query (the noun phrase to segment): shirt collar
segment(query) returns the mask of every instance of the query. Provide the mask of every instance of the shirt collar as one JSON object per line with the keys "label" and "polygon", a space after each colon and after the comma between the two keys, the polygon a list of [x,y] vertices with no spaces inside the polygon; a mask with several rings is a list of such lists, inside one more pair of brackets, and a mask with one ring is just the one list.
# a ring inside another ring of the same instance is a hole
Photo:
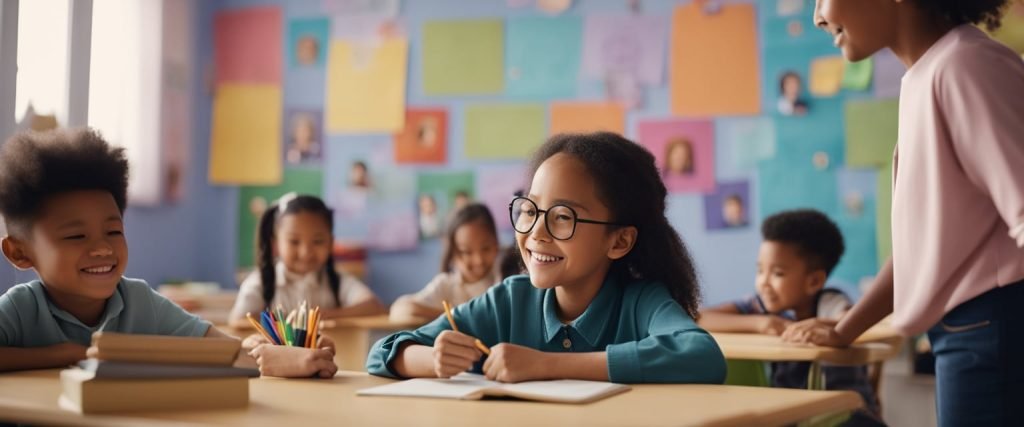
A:
{"label": "shirt collar", "polygon": [[[576,319],[568,324],[575,330],[589,343],[590,347],[594,347],[608,326],[615,318],[613,310],[621,298],[622,288],[609,275],[602,284],[601,288],[585,311]],[[559,333],[564,326],[557,314],[557,301],[554,289],[544,290],[543,307],[543,317],[546,342],[551,342],[559,337]]]}
{"label": "shirt collar", "polygon": [[296,286],[300,284],[306,284],[310,283],[315,284],[320,280],[320,275],[323,271],[319,270],[305,274],[299,274],[288,271],[283,262],[277,262],[275,266],[276,280],[276,287],[283,287],[291,285]]}
{"label": "shirt collar", "polygon": [[49,293],[46,293],[46,301],[52,315],[66,322],[91,330],[100,331],[104,330],[106,325],[113,319],[118,317],[124,309],[124,301],[121,294],[121,290],[123,279],[118,284],[113,294],[107,300],[105,305],[104,312],[97,326],[92,327],[85,324],[75,316],[57,306],[49,297]]}

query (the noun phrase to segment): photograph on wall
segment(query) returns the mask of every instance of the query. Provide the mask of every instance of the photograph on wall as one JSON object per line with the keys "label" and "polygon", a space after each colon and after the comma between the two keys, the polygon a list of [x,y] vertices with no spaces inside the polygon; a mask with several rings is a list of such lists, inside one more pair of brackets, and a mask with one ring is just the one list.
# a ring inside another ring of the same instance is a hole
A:
{"label": "photograph on wall", "polygon": [[714,123],[706,120],[654,120],[638,123],[639,143],[644,146],[654,155],[663,180],[669,192],[678,193],[707,193],[714,190],[715,182]]}
{"label": "photograph on wall", "polygon": [[322,111],[307,109],[292,109],[286,112],[286,137],[284,147],[285,151],[284,158],[287,165],[318,165],[322,163],[324,146],[322,131]]}
{"label": "photograph on wall", "polygon": [[750,222],[750,198],[749,183],[745,181],[738,181],[734,182],[718,182],[715,192],[704,196],[705,223],[708,230],[717,230],[747,228]]}

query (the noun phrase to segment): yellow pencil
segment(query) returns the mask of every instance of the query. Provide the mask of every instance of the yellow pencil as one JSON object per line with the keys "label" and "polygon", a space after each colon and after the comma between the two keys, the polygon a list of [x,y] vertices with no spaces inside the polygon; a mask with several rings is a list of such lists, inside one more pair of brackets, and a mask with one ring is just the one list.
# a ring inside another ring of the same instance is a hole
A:
{"label": "yellow pencil", "polygon": [[485,345],[478,339],[476,339],[474,343],[478,349],[482,351],[484,354],[489,356],[491,353],[489,348]]}
{"label": "yellow pencil", "polygon": [[246,313],[246,318],[251,324],[265,339],[272,344],[276,343],[275,342],[259,323],[254,318],[250,313]]}
{"label": "yellow pencil", "polygon": [[454,320],[453,316],[451,312],[451,307],[447,301],[443,299],[442,303],[444,308],[445,314],[452,328],[455,332],[459,332],[458,328]]}
{"label": "yellow pencil", "polygon": [[[454,331],[459,332],[451,311],[451,307],[449,303],[445,300],[441,301],[445,311],[445,314]],[[485,355],[490,355],[490,349],[485,345],[478,339],[475,339],[474,343],[476,347],[482,351]]]}

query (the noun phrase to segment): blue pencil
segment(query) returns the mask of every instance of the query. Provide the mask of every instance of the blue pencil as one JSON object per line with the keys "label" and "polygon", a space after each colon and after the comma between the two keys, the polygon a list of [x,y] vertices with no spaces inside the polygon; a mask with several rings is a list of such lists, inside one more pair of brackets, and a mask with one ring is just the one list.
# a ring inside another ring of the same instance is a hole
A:
{"label": "blue pencil", "polygon": [[270,317],[268,312],[265,311],[261,313],[261,323],[268,332],[276,345],[281,345],[282,343],[280,337],[276,334],[275,329],[272,325]]}

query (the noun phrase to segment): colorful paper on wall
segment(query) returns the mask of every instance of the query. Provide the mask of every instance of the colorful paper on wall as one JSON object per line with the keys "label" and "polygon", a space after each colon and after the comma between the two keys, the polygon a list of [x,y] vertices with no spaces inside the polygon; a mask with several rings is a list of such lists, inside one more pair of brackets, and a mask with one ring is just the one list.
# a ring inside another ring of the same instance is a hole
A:
{"label": "colorful paper on wall", "polygon": [[886,49],[875,54],[873,58],[874,70],[874,94],[876,98],[898,98],[900,94],[900,90],[903,76],[906,70],[905,66],[891,50]]}
{"label": "colorful paper on wall", "polygon": [[653,120],[639,123],[638,128],[639,143],[648,149],[655,157],[656,163],[668,190],[677,193],[707,193],[715,190],[714,124],[710,121],[700,120]]}
{"label": "colorful paper on wall", "polygon": [[219,85],[226,83],[280,83],[282,70],[282,33],[283,19],[279,7],[259,7],[219,12],[214,19],[215,82]]}
{"label": "colorful paper on wall", "polygon": [[390,39],[375,45],[336,41],[332,42],[328,70],[327,98],[325,111],[327,130],[335,132],[395,132],[401,130],[404,124],[405,112],[404,108],[408,50],[408,42],[403,39]]}
{"label": "colorful paper on wall", "polygon": [[575,96],[581,52],[581,36],[583,24],[579,17],[566,16],[557,18],[543,17],[522,17],[509,19],[506,28],[506,46],[505,57],[506,79],[505,91],[507,95],[518,98],[567,98]]}
{"label": "colorful paper on wall", "polygon": [[512,230],[508,207],[517,191],[525,191],[526,184],[525,167],[521,166],[501,166],[499,167],[488,167],[478,169],[477,178],[477,192],[481,201],[488,207],[495,219],[497,227],[501,230]]}
{"label": "colorful paper on wall", "polygon": [[443,233],[447,220],[453,212],[463,207],[475,199],[475,184],[473,172],[425,172],[419,174],[417,185],[416,200],[420,236],[425,239],[440,237]]}
{"label": "colorful paper on wall", "polygon": [[330,14],[345,15],[369,15],[385,17],[394,17],[398,15],[399,11],[399,0],[322,0],[322,7],[325,12]]}
{"label": "colorful paper on wall", "polygon": [[844,62],[844,67],[842,84],[842,88],[859,91],[864,91],[868,89],[871,83],[873,70],[873,61],[870,57],[861,61],[854,63],[848,62]]}
{"label": "colorful paper on wall", "polygon": [[621,135],[625,133],[625,110],[620,104],[608,102],[553,102],[551,106],[550,127],[549,134],[553,135],[561,133],[586,133],[600,131],[607,131],[617,133]]}
{"label": "colorful paper on wall", "polygon": [[[850,217],[841,213],[834,219],[844,238],[845,251],[828,281],[845,285],[844,288],[850,289],[856,292],[860,283],[876,275],[878,271],[878,258],[876,237],[874,232],[876,228],[875,216],[870,214],[858,217]],[[865,209],[872,211],[876,209],[875,200],[870,199],[865,202]]]}
{"label": "colorful paper on wall", "polygon": [[676,8],[673,17],[670,73],[671,77],[671,108],[673,114],[685,116],[740,115],[758,114],[761,108],[757,25],[754,6],[749,4],[734,4],[722,5],[716,13],[706,13],[696,1]]}
{"label": "colorful paper on wall", "polygon": [[772,158],[776,155],[776,130],[774,121],[766,117],[744,118],[722,119],[717,120],[715,129],[717,141],[716,171],[719,179],[738,179],[751,176],[760,161]]}
{"label": "colorful paper on wall", "polygon": [[[780,117],[792,116],[807,119],[797,121],[806,122],[814,121],[808,115],[813,115],[818,103],[832,100],[812,97],[809,91],[810,79],[810,65],[813,60],[819,57],[835,54],[835,49],[831,44],[802,42],[798,44],[783,44],[764,47],[764,60],[762,76],[763,101],[762,106],[766,114],[770,112],[775,116]],[[803,115],[795,111],[788,114],[779,107],[788,104],[796,106],[796,102],[790,99],[798,100],[806,107]],[[784,83],[786,79],[792,79],[794,74],[798,83],[798,91],[795,95],[784,92]]]}
{"label": "colorful paper on wall", "polygon": [[465,107],[465,126],[464,131],[465,157],[472,159],[508,159],[525,158],[545,140],[545,108],[538,104],[494,104],[492,105],[474,105]]}
{"label": "colorful paper on wall", "polygon": [[[877,197],[878,179],[878,171],[874,169],[841,169],[837,173],[839,204],[843,216],[852,219],[859,219],[863,217],[870,217],[873,226],[876,215],[873,203]],[[867,202],[872,202],[872,206],[868,207]]]}
{"label": "colorful paper on wall", "polygon": [[[776,137],[776,148],[775,159],[782,159],[792,164],[810,168],[833,169],[844,164],[846,150],[844,128],[844,99],[840,97],[822,99],[814,99],[810,110],[806,116],[775,117]],[[823,165],[817,163],[818,158],[824,156],[828,163]]]}
{"label": "colorful paper on wall", "polygon": [[446,110],[439,108],[418,108],[408,110],[406,114],[405,125],[402,131],[394,135],[394,159],[396,163],[444,164],[447,160],[448,128],[448,114]]}
{"label": "colorful paper on wall", "polygon": [[704,196],[705,225],[707,230],[716,230],[746,228],[750,222],[750,212],[751,204],[749,183],[745,181],[737,181],[733,182],[718,182],[715,192]]}
{"label": "colorful paper on wall", "polygon": [[238,222],[238,267],[247,267],[255,265],[255,237],[259,220],[265,210],[276,202],[282,195],[292,192],[318,196],[322,195],[322,186],[323,176],[321,170],[311,169],[286,170],[283,179],[279,184],[271,186],[244,186],[239,189]]}
{"label": "colorful paper on wall", "polygon": [[848,102],[846,106],[846,116],[847,162],[850,166],[863,167],[881,167],[891,161],[898,136],[898,100],[859,100]]}
{"label": "colorful paper on wall", "polygon": [[410,211],[405,212],[391,212],[371,223],[369,227],[367,243],[368,247],[378,251],[388,252],[403,251],[415,249],[419,240],[415,214]]}
{"label": "colorful paper on wall", "polygon": [[324,17],[319,18],[308,18],[292,20],[289,24],[287,49],[290,67],[323,67],[327,53],[330,30],[330,21]]}
{"label": "colorful paper on wall", "polygon": [[423,23],[422,56],[423,92],[427,96],[440,95],[498,94],[504,90],[504,43],[503,24],[501,20],[464,20],[462,21],[434,21]]}
{"label": "colorful paper on wall", "polygon": [[628,76],[639,85],[660,85],[663,80],[666,44],[670,24],[665,17],[655,16],[623,15],[592,15],[587,17],[584,26],[584,40],[581,75],[585,78],[603,81],[621,76]]}
{"label": "colorful paper on wall", "polygon": [[758,169],[759,212],[762,218],[787,210],[805,208],[817,209],[833,218],[837,212],[837,184],[835,170],[818,170],[803,163],[795,163],[784,157],[762,162]]}
{"label": "colorful paper on wall", "polygon": [[214,184],[245,184],[268,185],[280,182],[282,173],[281,142],[282,127],[281,108],[281,91],[278,87],[269,85],[245,85],[225,84],[218,87],[213,100],[212,114],[209,180]]}
{"label": "colorful paper on wall", "polygon": [[810,82],[809,89],[812,95],[819,97],[830,97],[839,93],[843,77],[843,72],[845,65],[844,59],[840,56],[833,56],[815,59],[811,64],[810,69]]}

